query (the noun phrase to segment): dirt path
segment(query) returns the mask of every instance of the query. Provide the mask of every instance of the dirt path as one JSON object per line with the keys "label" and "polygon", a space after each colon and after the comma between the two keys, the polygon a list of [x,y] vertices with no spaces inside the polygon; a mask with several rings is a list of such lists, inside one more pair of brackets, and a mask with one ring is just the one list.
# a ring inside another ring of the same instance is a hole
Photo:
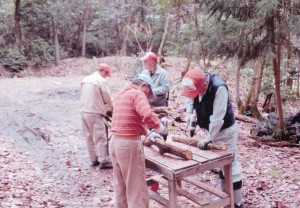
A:
{"label": "dirt path", "polygon": [[[89,160],[83,136],[82,136],[79,110],[80,82],[84,76],[79,73],[60,77],[36,77],[9,79],[0,79],[0,189],[0,207],[6,208],[15,207],[33,208],[44,207],[90,208],[103,207],[113,207],[114,203],[113,195],[112,170],[98,170],[89,168]],[[265,146],[260,148],[249,146],[244,142],[240,141],[239,155],[244,177],[244,203],[246,208],[295,208],[300,207],[300,176],[299,155],[288,152],[281,152]],[[184,101],[180,93],[180,87],[173,82],[171,96],[172,118],[183,115]],[[119,67],[114,67],[113,76],[109,81],[113,94],[120,90],[129,81],[124,81],[125,74],[120,72]],[[210,172],[198,175],[197,179],[215,186],[219,185],[218,176]],[[174,63],[170,70],[171,80],[177,79],[179,63]],[[179,197],[180,201],[179,207],[196,207]],[[172,133],[185,129],[185,124],[176,123]],[[249,132],[250,126],[239,122],[240,129],[245,132]],[[205,195],[202,191],[191,187],[187,188],[196,194]],[[118,61],[115,66],[125,67],[132,64],[132,62],[126,65]],[[151,201],[150,208],[157,208],[162,207]],[[160,194],[167,196],[166,189],[159,189]]]}
{"label": "dirt path", "polygon": [[110,207],[113,199],[113,188],[110,182],[112,178],[111,174],[105,174],[108,170],[94,170],[89,167],[89,161],[84,141],[81,135],[80,118],[78,109],[79,105],[79,86],[82,76],[64,78],[32,78],[1,80],[0,89],[1,102],[0,121],[1,130],[0,137],[0,171],[1,175],[0,184],[0,207],[35,207]]}

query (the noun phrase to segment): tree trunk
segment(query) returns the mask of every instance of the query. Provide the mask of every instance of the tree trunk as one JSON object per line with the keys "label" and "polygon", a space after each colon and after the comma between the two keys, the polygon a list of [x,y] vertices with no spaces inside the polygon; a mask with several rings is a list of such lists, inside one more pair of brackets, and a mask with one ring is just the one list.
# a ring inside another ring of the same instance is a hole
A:
{"label": "tree trunk", "polygon": [[[124,19],[126,19],[125,23],[126,21],[126,26],[123,28],[125,29],[124,36],[122,43],[120,54],[121,55],[126,55],[128,41],[129,39],[129,34],[131,19],[131,14],[132,16],[131,11],[133,9],[129,8],[128,7],[128,12],[126,18]],[[125,4],[128,5],[129,5],[130,2],[131,4],[131,1],[125,0]]]}
{"label": "tree trunk", "polygon": [[250,103],[249,108],[250,106],[250,110],[254,118],[261,118],[261,115],[258,109],[257,104],[259,97],[261,86],[262,79],[264,67],[265,65],[265,56],[263,55],[261,55],[258,59],[255,65],[255,72],[253,76],[256,78],[254,78],[255,82],[253,92]]}
{"label": "tree trunk", "polygon": [[250,102],[252,97],[254,93],[254,87],[256,80],[255,73],[255,69],[254,72],[252,76],[252,82],[249,89],[248,88],[248,92],[245,98],[244,103],[245,109],[244,107],[244,112],[249,110]]}
{"label": "tree trunk", "polygon": [[299,64],[298,71],[298,77],[297,81],[298,79],[297,84],[297,95],[299,99],[300,95],[300,66]]}
{"label": "tree trunk", "polygon": [[59,49],[58,34],[58,29],[54,27],[54,37],[55,53],[55,65],[59,65],[60,59]]}
{"label": "tree trunk", "polygon": [[271,36],[272,52],[277,56],[273,57],[272,64],[273,62],[273,68],[275,84],[276,105],[276,111],[279,117],[278,131],[275,136],[276,139],[282,140],[284,137],[284,127],[283,116],[281,99],[280,84],[280,65],[281,47],[279,43],[279,39],[278,41],[277,39],[278,45],[276,49],[275,25],[275,21],[274,19],[271,26],[272,28],[271,32]]}
{"label": "tree trunk", "polygon": [[274,112],[273,107],[271,104],[271,100],[273,93],[268,93],[265,98],[265,100],[262,107],[264,109],[261,111],[269,113],[270,112]]}
{"label": "tree trunk", "polygon": [[169,13],[167,13],[166,21],[164,27],[164,31],[160,45],[158,51],[158,56],[162,56],[163,47],[166,39],[168,26],[169,25],[169,21],[170,17]]}
{"label": "tree trunk", "polygon": [[236,62],[235,75],[235,102],[238,108],[238,112],[241,114],[244,110],[244,106],[243,103],[240,98],[240,90],[239,92],[240,85],[240,75],[241,63],[241,59],[237,58]]}
{"label": "tree trunk", "polygon": [[88,14],[89,8],[88,10],[87,0],[85,0],[84,3],[84,9],[83,20],[82,41],[81,56],[84,57],[86,56],[86,36],[87,24]]}
{"label": "tree trunk", "polygon": [[76,56],[79,56],[80,52],[81,44],[82,43],[81,38],[82,40],[81,35],[82,30],[83,32],[82,27],[82,23],[80,20],[78,23],[77,33],[76,42]]}
{"label": "tree trunk", "polygon": [[22,39],[20,23],[20,1],[22,0],[16,0],[15,3],[15,31],[16,45],[19,51],[21,52],[22,44]]}

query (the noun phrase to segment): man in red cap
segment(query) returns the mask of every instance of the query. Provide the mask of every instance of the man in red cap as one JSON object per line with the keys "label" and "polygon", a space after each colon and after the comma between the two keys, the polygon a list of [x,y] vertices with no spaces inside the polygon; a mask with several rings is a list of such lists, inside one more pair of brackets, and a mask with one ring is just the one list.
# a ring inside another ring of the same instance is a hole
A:
{"label": "man in red cap", "polygon": [[106,114],[113,109],[113,105],[107,81],[105,79],[106,77],[110,77],[110,68],[106,63],[101,63],[97,66],[97,70],[91,75],[85,77],[81,83],[81,112],[83,131],[92,167],[100,165],[100,168],[113,168],[108,154],[108,141],[106,131],[105,124],[103,120]]}
{"label": "man in red cap", "polygon": [[[238,148],[237,143],[238,131],[238,127],[235,121],[235,118],[231,103],[228,94],[228,88],[225,82],[218,75],[207,72],[203,72],[199,69],[190,69],[187,73],[182,81],[183,87],[183,95],[188,98],[186,101],[186,109],[187,115],[186,119],[188,122],[195,108],[198,125],[206,131],[206,138],[202,139],[198,142],[198,147],[201,149],[207,149],[207,145],[212,142],[215,143],[226,143],[228,146],[228,151],[234,153],[234,161],[232,165],[232,171],[234,194],[234,198],[235,208],[239,208],[243,206],[241,205],[242,197],[242,176],[240,166],[238,160]],[[224,178],[223,173],[220,176],[222,180],[222,186],[224,189]]]}
{"label": "man in red cap", "polygon": [[154,53],[152,52],[148,52],[139,60],[142,60],[144,65],[146,69],[142,73],[146,74],[151,77],[154,87],[153,91],[157,98],[149,100],[151,106],[155,107],[162,106],[167,106],[167,98],[170,86],[169,81],[169,79],[166,70],[162,68],[157,64],[158,60],[158,56]]}

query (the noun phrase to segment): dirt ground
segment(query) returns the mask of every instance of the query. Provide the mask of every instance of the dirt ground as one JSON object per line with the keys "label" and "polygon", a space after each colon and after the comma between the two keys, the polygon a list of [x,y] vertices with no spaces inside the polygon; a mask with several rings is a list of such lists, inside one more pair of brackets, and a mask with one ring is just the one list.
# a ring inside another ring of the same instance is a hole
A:
{"label": "dirt ground", "polygon": [[[0,85],[0,208],[18,207],[29,208],[56,207],[79,208],[114,207],[114,192],[112,182],[112,171],[91,168],[82,132],[79,108],[80,84],[83,77],[91,72],[94,61],[89,59],[67,59],[59,66],[23,72],[13,78],[5,78],[1,75]],[[250,145],[246,140],[239,140],[239,158],[244,177],[243,184],[244,208],[295,208],[300,207],[300,155],[288,150],[280,151],[267,146],[257,147]],[[184,117],[184,100],[180,92],[180,86],[177,82],[181,72],[185,65],[185,60],[178,58],[165,58],[169,64],[167,68],[172,82],[170,97],[171,112],[170,117],[175,126],[172,132],[176,133],[185,129],[185,124],[175,122],[174,117]],[[125,78],[129,69],[135,62],[137,58],[129,57],[108,57],[96,60],[110,64],[112,68],[112,78],[108,79],[113,95],[129,83]],[[219,180],[217,175],[208,171],[195,177],[218,188]],[[238,121],[240,130],[245,136],[253,125]],[[192,202],[179,198],[179,207],[196,207]],[[299,100],[286,108],[288,112],[295,113],[300,103]],[[192,187],[188,189],[201,197],[206,196],[204,192]],[[221,73],[224,77],[228,76],[227,71],[216,67],[215,71]],[[151,200],[150,207],[157,208],[162,207]],[[160,187],[159,194],[167,195],[167,190]],[[229,86],[233,91],[233,82],[229,81]],[[147,173],[155,173],[147,169]]]}

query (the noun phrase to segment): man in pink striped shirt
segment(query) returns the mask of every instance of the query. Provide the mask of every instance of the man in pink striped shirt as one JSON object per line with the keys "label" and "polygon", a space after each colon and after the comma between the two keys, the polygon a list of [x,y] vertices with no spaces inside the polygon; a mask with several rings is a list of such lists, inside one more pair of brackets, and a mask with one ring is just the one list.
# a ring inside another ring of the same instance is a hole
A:
{"label": "man in pink striped shirt", "polygon": [[[141,135],[147,135],[152,140],[156,137],[160,137],[157,133],[161,133],[165,130],[157,115],[153,111],[150,106],[147,98],[152,98],[155,96],[152,90],[153,83],[149,75],[141,74],[134,78],[131,84],[115,96],[111,130],[113,135],[110,145],[110,153],[113,166],[113,176],[116,202],[115,207],[118,208],[137,208],[135,207],[144,208],[149,207],[149,200],[148,189],[145,180],[145,158],[143,148],[143,142],[141,139]],[[149,128],[155,129],[155,132],[147,133],[146,125]]]}

